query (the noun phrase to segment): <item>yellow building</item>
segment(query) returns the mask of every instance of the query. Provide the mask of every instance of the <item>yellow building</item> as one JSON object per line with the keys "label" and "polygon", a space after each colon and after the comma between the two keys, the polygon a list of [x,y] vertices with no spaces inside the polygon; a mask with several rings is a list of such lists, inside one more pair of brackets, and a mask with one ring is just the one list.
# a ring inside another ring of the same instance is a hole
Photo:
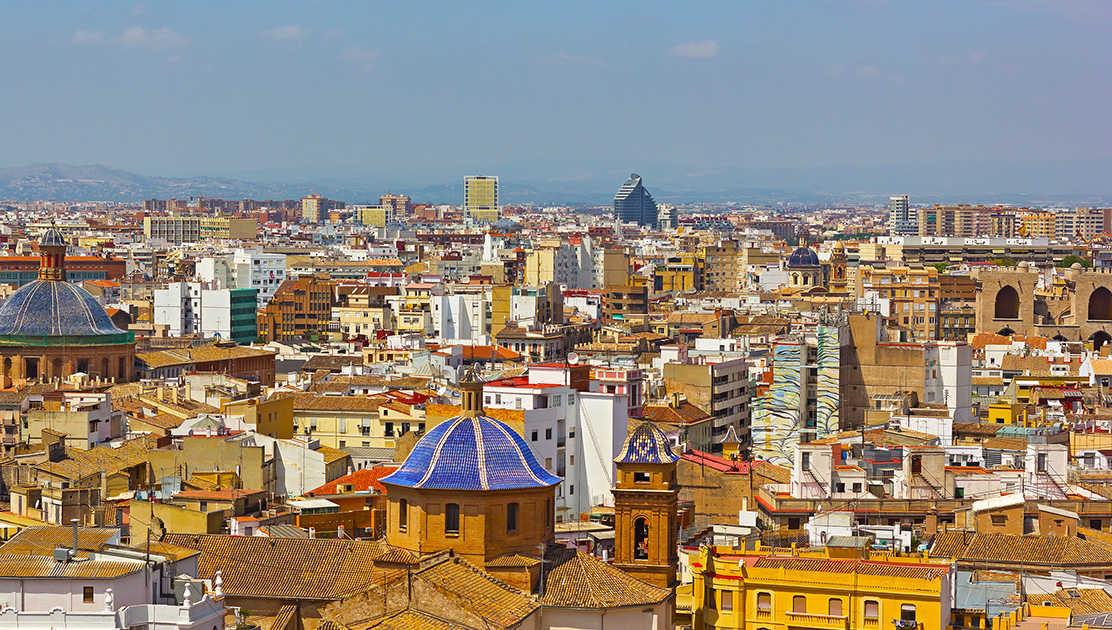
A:
{"label": "yellow building", "polygon": [[384,205],[366,205],[364,206],[355,206],[354,209],[357,221],[362,224],[367,226],[382,227],[395,220],[394,209],[392,206]]}
{"label": "yellow building", "polygon": [[1000,401],[988,405],[988,413],[986,422],[996,424],[1000,424],[1026,426],[1026,407],[1020,404]]}
{"label": "yellow building", "polygon": [[1034,211],[1025,213],[1019,215],[1020,225],[1020,231],[1023,237],[1036,237],[1053,238],[1055,235],[1055,216],[1053,213],[1044,211]]}
{"label": "yellow building", "polygon": [[293,437],[294,407],[294,399],[289,397],[278,397],[267,399],[257,397],[253,398],[226,402],[221,405],[221,413],[230,416],[242,416],[245,423],[256,425],[256,432],[278,439],[289,439]]}
{"label": "yellow building", "polygon": [[317,439],[321,445],[337,449],[358,446],[365,447],[394,448],[396,438],[410,431],[425,432],[425,410],[418,405],[410,405],[382,396],[326,396],[311,394],[298,394],[291,397],[293,401],[293,425],[295,434]]}
{"label": "yellow building", "polygon": [[951,583],[952,564],[948,561],[928,560],[916,557],[870,557],[867,549],[829,547],[817,552],[797,552],[781,555],[720,547],[703,547],[689,558],[693,579],[691,606],[694,630],[749,629],[766,630],[794,628],[856,630],[911,628],[918,630],[945,630],[950,622]]}
{"label": "yellow building", "polygon": [[257,237],[258,221],[256,217],[206,216],[201,216],[200,221],[200,235],[203,240],[214,239],[253,240]]}
{"label": "yellow building", "polygon": [[668,257],[663,265],[659,266],[654,270],[653,283],[653,291],[676,292],[690,292],[704,289],[704,259],[694,254],[680,254],[680,255]]}
{"label": "yellow building", "polygon": [[499,181],[497,176],[469,176],[464,178],[464,209],[465,217],[469,217],[476,221],[494,223],[500,218],[499,201]]}

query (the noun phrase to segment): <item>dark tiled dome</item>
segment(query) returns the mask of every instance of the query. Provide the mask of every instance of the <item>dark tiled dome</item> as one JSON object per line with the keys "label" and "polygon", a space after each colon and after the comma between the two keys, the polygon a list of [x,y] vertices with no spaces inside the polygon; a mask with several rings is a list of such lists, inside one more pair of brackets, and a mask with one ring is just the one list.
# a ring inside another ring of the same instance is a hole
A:
{"label": "dark tiled dome", "polygon": [[415,488],[458,490],[498,490],[546,487],[561,483],[561,479],[551,474],[541,466],[525,440],[506,424],[486,416],[469,417],[461,416],[446,421],[429,430],[417,443],[401,467],[392,474],[382,479],[383,483]]}
{"label": "dark tiled dome", "polygon": [[41,337],[64,336],[73,337],[112,336],[99,341],[90,339],[89,343],[122,343],[130,334],[116,327],[104,309],[93,296],[83,289],[69,282],[35,280],[21,287],[0,306],[0,340],[5,337]]}
{"label": "dark tiled dome", "polygon": [[668,438],[660,429],[650,422],[643,422],[629,435],[621,451],[614,461],[620,463],[668,464],[676,461],[680,458],[673,452]]}
{"label": "dark tiled dome", "polygon": [[820,263],[817,255],[814,251],[807,247],[800,247],[792,253],[788,260],[788,268],[799,267],[819,267]]}

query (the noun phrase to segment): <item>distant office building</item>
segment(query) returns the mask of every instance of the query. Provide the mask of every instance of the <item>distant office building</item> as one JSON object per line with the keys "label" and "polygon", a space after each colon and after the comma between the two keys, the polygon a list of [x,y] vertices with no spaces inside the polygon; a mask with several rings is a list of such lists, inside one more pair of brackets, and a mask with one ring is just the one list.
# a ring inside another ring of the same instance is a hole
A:
{"label": "distant office building", "polygon": [[494,223],[499,219],[499,182],[497,176],[469,176],[464,178],[464,208],[465,216],[477,221]]}
{"label": "distant office building", "polygon": [[919,235],[919,226],[917,211],[910,207],[908,195],[890,196],[889,207],[889,235]]}
{"label": "distant office building", "polygon": [[657,226],[657,207],[650,193],[644,188],[641,177],[634,172],[621,186],[614,198],[614,208],[616,216],[623,222],[632,222],[647,226],[653,227]]}
{"label": "distant office building", "polygon": [[145,238],[164,240],[172,244],[192,243],[216,239],[253,240],[257,237],[258,221],[256,217],[204,216],[174,214],[176,215],[144,216],[143,228]]}
{"label": "distant office building", "polygon": [[302,222],[311,223],[319,223],[325,221],[329,216],[330,211],[342,208],[345,206],[344,202],[337,201],[325,198],[318,194],[312,194],[300,199]]}
{"label": "distant office building", "polygon": [[349,207],[353,214],[356,221],[364,226],[382,227],[396,220],[394,206],[390,205],[358,205]]}
{"label": "distant office building", "polygon": [[383,194],[379,200],[379,205],[390,208],[394,217],[399,219],[407,217],[410,215],[413,209],[413,205],[407,195],[393,194]]}

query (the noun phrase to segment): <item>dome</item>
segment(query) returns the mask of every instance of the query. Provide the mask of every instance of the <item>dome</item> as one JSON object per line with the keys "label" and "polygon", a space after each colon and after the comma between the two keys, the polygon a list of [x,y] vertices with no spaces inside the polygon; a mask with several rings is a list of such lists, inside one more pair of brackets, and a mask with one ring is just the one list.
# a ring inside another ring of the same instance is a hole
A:
{"label": "dome", "polygon": [[675,462],[680,458],[672,452],[668,437],[651,422],[643,422],[628,437],[621,451],[614,461],[618,463],[667,464]]}
{"label": "dome", "polygon": [[382,479],[383,483],[412,488],[471,491],[521,489],[554,486],[562,481],[541,466],[525,440],[506,424],[487,416],[480,415],[475,417],[459,416],[441,423],[429,431],[418,441],[402,466],[392,474]]}
{"label": "dome", "polygon": [[[26,337],[102,337],[104,339],[82,340],[90,344],[131,343],[132,334],[116,327],[104,309],[93,296],[83,289],[69,282],[35,280],[21,287],[0,305],[0,341],[18,341],[26,344]],[[3,338],[20,337],[17,340]]]}
{"label": "dome", "polygon": [[820,263],[817,255],[814,251],[807,247],[800,247],[791,254],[788,260],[788,268],[799,267],[819,267]]}
{"label": "dome", "polygon": [[61,231],[53,226],[44,232],[40,241],[40,246],[66,246],[65,238]]}

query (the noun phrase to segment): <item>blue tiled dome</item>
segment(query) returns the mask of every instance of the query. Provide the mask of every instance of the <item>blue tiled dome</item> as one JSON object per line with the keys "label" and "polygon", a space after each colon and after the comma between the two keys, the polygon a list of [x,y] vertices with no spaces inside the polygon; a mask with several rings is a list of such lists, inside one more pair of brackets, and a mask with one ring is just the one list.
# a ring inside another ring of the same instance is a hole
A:
{"label": "blue tiled dome", "polygon": [[13,337],[70,337],[113,336],[103,340],[103,344],[122,342],[131,334],[116,327],[104,309],[93,296],[83,289],[69,282],[35,280],[21,287],[0,306],[0,341]]}
{"label": "blue tiled dome", "polygon": [[446,421],[433,428],[419,440],[406,460],[396,472],[382,479],[383,483],[414,488],[457,490],[499,490],[544,487],[556,485],[563,480],[546,471],[539,463],[524,439],[506,424],[486,416],[470,417],[461,416]]}
{"label": "blue tiled dome", "polygon": [[808,247],[800,247],[792,253],[788,260],[788,267],[818,267],[820,262],[816,253]]}
{"label": "blue tiled dome", "polygon": [[40,240],[40,246],[65,246],[66,244],[65,238],[61,231],[54,227],[52,227],[44,232]]}
{"label": "blue tiled dome", "polygon": [[651,422],[643,422],[629,435],[621,451],[614,461],[620,463],[668,464],[675,462],[680,458],[671,449],[670,443],[666,435]]}

